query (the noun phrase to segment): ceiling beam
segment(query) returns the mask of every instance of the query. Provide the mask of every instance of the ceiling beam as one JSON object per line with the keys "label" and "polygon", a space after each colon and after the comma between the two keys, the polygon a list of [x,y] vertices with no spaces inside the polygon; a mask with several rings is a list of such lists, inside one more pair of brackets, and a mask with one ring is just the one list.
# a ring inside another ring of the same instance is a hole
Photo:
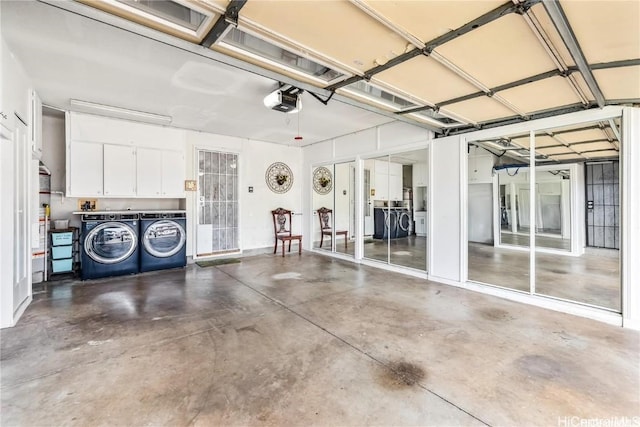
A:
{"label": "ceiling beam", "polygon": [[597,106],[597,104],[591,104],[585,107],[583,104],[575,104],[546,110],[535,113],[529,114],[527,120],[519,116],[513,116],[508,118],[504,118],[478,123],[477,125],[469,126],[462,126],[445,130],[442,136],[455,135],[479,130],[493,128],[516,123],[520,123],[524,121],[534,120],[578,111],[582,111],[589,108],[593,108]]}
{"label": "ceiling beam", "polygon": [[542,0],[543,5],[565,45],[570,53],[573,59],[594,97],[600,109],[605,106],[605,101],[604,96],[596,80],[573,31],[563,10],[558,0]]}
{"label": "ceiling beam", "polygon": [[227,30],[230,25],[233,25],[237,27],[239,14],[240,9],[246,4],[247,0],[231,0],[224,14],[220,16],[211,29],[202,40],[200,44],[206,47],[210,47],[218,41]]}
{"label": "ceiling beam", "polygon": [[[531,83],[549,78],[559,76],[566,77],[580,70],[577,66],[571,66],[564,72],[557,70],[553,70],[549,71],[491,88],[489,94],[483,91],[476,92],[441,102],[433,106],[422,106],[397,112],[398,115],[407,114],[427,110],[437,110],[441,107],[452,104],[484,96]],[[602,63],[590,64],[589,67],[593,70],[597,70],[617,68],[640,65],[640,58],[635,59],[624,60]],[[606,105],[626,103],[633,103],[634,99],[627,100],[611,100],[605,101]]]}
{"label": "ceiling beam", "polygon": [[454,30],[448,32],[443,35],[425,43],[425,49],[427,54],[439,46],[451,41],[476,29],[492,22],[502,17],[512,13],[517,13],[522,14],[542,0],[526,0],[521,3],[516,4],[510,1],[494,9],[471,21]]}
{"label": "ceiling beam", "polygon": [[[640,58],[635,58],[637,59],[622,60],[603,63],[590,64],[589,67],[592,70],[599,70],[604,69],[617,68],[631,66],[636,66],[640,65]],[[569,67],[577,70],[577,67]]]}
{"label": "ceiling beam", "polygon": [[[368,81],[372,76],[409,60],[421,54],[429,56],[435,48],[453,40],[495,20],[511,13],[524,13],[534,5],[543,0],[526,0],[521,3],[515,4],[510,1],[488,12],[456,29],[425,43],[423,48],[417,48],[396,57],[382,65],[379,65],[364,72],[362,76],[355,76],[328,86],[324,89],[332,91],[364,79]],[[406,39],[405,35],[394,26],[391,29]],[[367,12],[370,16],[373,12],[369,9]],[[381,16],[379,22],[385,23]]]}
{"label": "ceiling beam", "polygon": [[326,90],[333,91],[361,80],[369,81],[372,76],[409,60],[424,53],[419,49],[413,49],[410,51],[402,54],[395,57],[384,64],[375,67],[364,72],[363,76],[356,75],[344,80],[325,87]]}

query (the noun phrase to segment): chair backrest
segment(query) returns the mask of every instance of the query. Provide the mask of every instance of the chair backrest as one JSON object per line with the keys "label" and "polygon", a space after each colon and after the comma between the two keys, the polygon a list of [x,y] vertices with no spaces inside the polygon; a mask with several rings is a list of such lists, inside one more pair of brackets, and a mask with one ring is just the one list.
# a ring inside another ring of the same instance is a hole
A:
{"label": "chair backrest", "polygon": [[320,226],[321,230],[330,230],[331,228],[331,217],[332,209],[322,207],[318,209],[317,209],[319,221],[320,221]]}
{"label": "chair backrest", "polygon": [[274,230],[275,236],[286,234],[290,236],[292,235],[291,226],[291,221],[292,211],[282,208],[278,208],[271,211],[273,219]]}

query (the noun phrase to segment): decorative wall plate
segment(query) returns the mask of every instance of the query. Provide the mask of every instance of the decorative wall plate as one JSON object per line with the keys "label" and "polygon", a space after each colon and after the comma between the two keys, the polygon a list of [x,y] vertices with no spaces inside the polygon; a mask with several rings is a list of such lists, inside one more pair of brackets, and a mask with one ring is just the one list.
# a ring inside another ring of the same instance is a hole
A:
{"label": "decorative wall plate", "polygon": [[314,170],[313,176],[313,186],[315,191],[319,194],[323,195],[327,194],[332,190],[333,182],[331,171],[325,167],[319,167]]}
{"label": "decorative wall plate", "polygon": [[268,167],[265,176],[266,183],[271,190],[276,193],[286,193],[291,187],[293,183],[293,174],[290,168],[285,163],[279,162],[275,162]]}

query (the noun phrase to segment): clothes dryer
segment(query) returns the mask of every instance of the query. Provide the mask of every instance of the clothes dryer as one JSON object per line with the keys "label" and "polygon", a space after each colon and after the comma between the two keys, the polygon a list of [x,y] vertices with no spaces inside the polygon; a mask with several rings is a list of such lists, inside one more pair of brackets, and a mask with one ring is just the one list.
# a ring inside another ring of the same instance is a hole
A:
{"label": "clothes dryer", "polygon": [[411,228],[411,224],[412,220],[411,221],[410,211],[407,209],[396,209],[397,220],[396,237],[399,238],[408,237]]}
{"label": "clothes dryer", "polygon": [[127,214],[83,214],[81,220],[82,224],[81,231],[81,276],[82,280],[137,273],[139,261],[138,246],[138,213]]}
{"label": "clothes dryer", "polygon": [[187,264],[186,251],[186,212],[141,212],[140,217],[140,272],[182,267]]}

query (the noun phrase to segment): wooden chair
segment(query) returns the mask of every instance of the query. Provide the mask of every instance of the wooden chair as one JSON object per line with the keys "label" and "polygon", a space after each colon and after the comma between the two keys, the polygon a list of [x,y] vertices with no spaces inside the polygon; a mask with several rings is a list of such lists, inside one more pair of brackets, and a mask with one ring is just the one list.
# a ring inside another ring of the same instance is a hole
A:
{"label": "wooden chair", "polygon": [[[322,207],[317,210],[320,223],[321,235],[320,248],[322,248],[324,237],[325,235],[332,236],[332,232],[331,219],[332,210],[328,208]],[[348,230],[336,230],[335,232],[336,236],[343,235],[345,243],[345,250],[347,250],[348,238]]]}
{"label": "wooden chair", "polygon": [[285,242],[289,242],[289,246],[288,251],[291,252],[291,240],[298,240],[299,254],[301,254],[302,242],[302,235],[292,235],[292,211],[281,208],[276,209],[271,211],[273,219],[275,237],[274,254],[277,252],[278,241],[282,241],[282,256],[285,257]]}

